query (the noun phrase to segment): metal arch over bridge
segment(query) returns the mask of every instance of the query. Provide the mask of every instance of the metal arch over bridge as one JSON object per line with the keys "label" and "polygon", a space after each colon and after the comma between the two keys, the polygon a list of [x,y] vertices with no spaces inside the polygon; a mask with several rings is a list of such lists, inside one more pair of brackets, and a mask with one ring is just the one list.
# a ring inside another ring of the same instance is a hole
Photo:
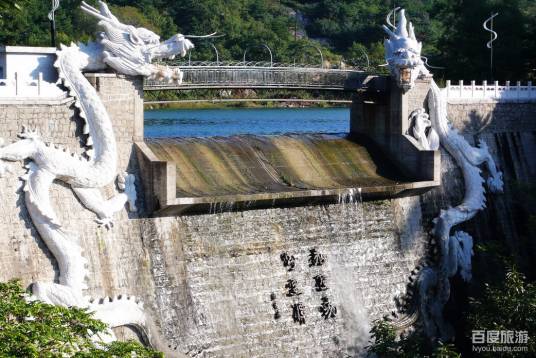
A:
{"label": "metal arch over bridge", "polygon": [[371,74],[355,69],[328,69],[311,66],[304,67],[295,65],[260,62],[220,62],[216,63],[208,62],[189,62],[170,67],[179,67],[184,74],[183,83],[179,85],[175,84],[166,84],[156,81],[146,80],[144,90],[180,90],[203,89],[293,89],[314,90],[353,91],[362,87],[365,80]]}

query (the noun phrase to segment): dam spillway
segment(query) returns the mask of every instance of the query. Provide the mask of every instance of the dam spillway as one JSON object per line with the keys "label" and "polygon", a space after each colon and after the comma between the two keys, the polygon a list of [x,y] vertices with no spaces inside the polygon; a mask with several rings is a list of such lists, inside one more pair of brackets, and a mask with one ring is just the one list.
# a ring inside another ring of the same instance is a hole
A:
{"label": "dam spillway", "polygon": [[204,210],[209,205],[237,205],[256,206],[265,202],[273,205],[301,201],[336,201],[350,193],[368,196],[393,196],[403,191],[426,185],[406,176],[370,141],[364,137],[322,134],[290,134],[273,136],[246,135],[227,137],[189,138],[171,138],[145,139],[146,148],[159,160],[172,163],[175,167],[176,203],[182,210]]}
{"label": "dam spillway", "polygon": [[[196,352],[205,357],[238,356],[336,356],[344,353],[361,351],[367,343],[370,322],[398,309],[398,299],[404,297],[412,271],[426,259],[427,244],[418,197],[405,190],[406,185],[426,184],[424,190],[438,185],[431,176],[403,174],[403,165],[394,164],[388,151],[379,152],[356,131],[350,138],[328,135],[290,135],[271,137],[188,139],[165,139],[178,155],[178,147],[189,155],[188,161],[162,155],[149,139],[143,139],[143,105],[141,79],[106,73],[85,75],[97,91],[112,119],[118,149],[119,171],[133,174],[138,195],[138,212],[122,210],[116,214],[113,227],[108,229],[95,223],[96,215],[84,207],[68,186],[52,183],[50,199],[67,231],[76,233],[88,264],[87,294],[91,297],[114,297],[127,293],[140,299],[166,339],[183,352]],[[56,261],[37,234],[21,197],[20,178],[26,170],[21,166],[14,166],[14,172],[0,179],[2,224],[6,228],[0,270],[4,278],[20,277],[25,284],[37,281],[54,281],[58,274]],[[14,141],[22,125],[35,128],[49,140],[80,155],[83,151],[75,134],[83,131],[83,121],[69,98],[53,102],[38,100],[6,103],[0,127],[2,137]],[[435,153],[421,150],[399,132],[406,145],[403,157],[431,172],[431,162],[421,159]],[[215,203],[236,200],[240,194],[246,207],[249,201],[268,205],[237,208],[224,212],[205,210]],[[182,173],[195,173],[195,167],[208,171],[205,179],[197,177],[189,187],[183,184]],[[239,165],[258,169],[246,176],[250,184],[230,169]],[[324,296],[337,311],[336,317],[323,318]],[[102,189],[103,197],[108,198],[117,193],[116,184]],[[217,184],[226,198],[218,192],[207,190],[203,180]],[[294,306],[303,311],[305,322],[294,319]],[[395,187],[395,191],[384,191],[371,196],[373,188]],[[285,265],[284,255],[294,259],[294,268]],[[205,214],[188,215],[189,205]],[[289,297],[288,284],[301,294]],[[288,196],[296,193],[298,202],[287,203]],[[269,176],[275,169],[288,177]],[[321,265],[310,266],[311,254]],[[258,161],[259,154],[270,157],[268,161]],[[362,188],[363,202],[359,200],[357,188]],[[193,142],[204,150],[192,151]],[[118,337],[130,336],[118,330]],[[317,289],[316,278],[324,283]],[[217,177],[225,173],[227,182]],[[389,120],[377,115],[378,122]],[[397,196],[398,188],[407,194]]]}
{"label": "dam spillway", "polygon": [[177,197],[196,196],[196,197],[241,194],[269,193],[321,189],[341,189],[345,188],[395,185],[408,180],[390,166],[387,158],[383,157],[373,160],[371,151],[357,141],[333,135],[319,134],[303,135],[255,136],[249,135],[229,137],[203,138],[149,139],[145,142],[160,159],[170,160],[177,164]]}

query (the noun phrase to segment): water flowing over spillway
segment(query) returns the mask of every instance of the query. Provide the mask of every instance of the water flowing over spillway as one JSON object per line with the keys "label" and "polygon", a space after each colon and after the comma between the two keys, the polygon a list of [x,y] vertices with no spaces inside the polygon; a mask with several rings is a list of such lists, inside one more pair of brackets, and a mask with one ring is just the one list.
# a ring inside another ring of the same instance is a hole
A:
{"label": "water flowing over spillway", "polygon": [[306,135],[256,136],[241,136],[225,137],[149,139],[145,141],[159,158],[177,163],[177,196],[212,196],[230,194],[246,194],[294,191],[313,189],[327,189],[356,188],[378,186],[391,186],[405,181],[404,177],[391,166],[386,159],[358,141],[334,135],[311,134]]}

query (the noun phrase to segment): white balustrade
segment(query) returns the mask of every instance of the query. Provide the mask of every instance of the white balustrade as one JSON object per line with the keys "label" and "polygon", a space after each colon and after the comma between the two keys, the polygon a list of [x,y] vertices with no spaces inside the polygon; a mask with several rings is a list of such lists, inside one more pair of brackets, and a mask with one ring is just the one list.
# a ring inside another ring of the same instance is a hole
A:
{"label": "white balustrade", "polygon": [[507,102],[526,101],[536,101],[536,86],[533,86],[532,81],[528,81],[527,85],[522,85],[521,81],[517,81],[515,85],[511,85],[511,81],[506,81],[504,85],[500,85],[498,81],[496,81],[492,84],[488,84],[487,81],[483,81],[481,85],[476,85],[476,81],[471,81],[469,86],[463,82],[465,81],[461,81],[456,85],[452,85],[450,80],[446,82],[445,91],[449,100],[460,100],[475,101],[488,99]]}
{"label": "white balustrade", "polygon": [[55,98],[64,96],[65,92],[60,89],[55,83],[50,83],[43,80],[43,74],[39,73],[37,79],[24,79],[16,72],[14,78],[10,79],[0,79],[0,98],[32,98],[36,97],[47,98]]}

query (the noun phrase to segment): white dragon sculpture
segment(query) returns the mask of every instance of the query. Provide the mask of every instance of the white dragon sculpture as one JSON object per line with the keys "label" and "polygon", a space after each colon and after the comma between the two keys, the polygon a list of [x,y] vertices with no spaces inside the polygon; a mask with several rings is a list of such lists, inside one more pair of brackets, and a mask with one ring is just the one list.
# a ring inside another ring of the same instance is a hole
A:
{"label": "white dragon sculpture", "polygon": [[404,8],[399,11],[399,21],[397,26],[393,25],[390,20],[391,16],[396,16],[396,11],[400,8],[396,8],[387,15],[386,19],[387,25],[383,25],[384,30],[388,34],[389,38],[384,41],[385,53],[385,59],[392,75],[397,81],[399,87],[406,91],[413,87],[416,79],[423,76],[429,76],[430,72],[426,68],[421,55],[422,43],[417,41],[412,23],[407,21]]}
{"label": "white dragon sculpture", "polygon": [[432,128],[432,124],[427,113],[424,108],[419,108],[410,113],[410,120],[412,123],[411,130],[411,134],[418,142],[421,148],[425,150],[438,150],[440,145],[439,138],[436,131]]}
{"label": "white dragon sculpture", "polygon": [[[451,232],[453,227],[474,217],[478,211],[483,210],[486,202],[484,181],[492,192],[501,192],[503,188],[502,173],[498,170],[485,142],[481,139],[478,147],[471,146],[464,137],[453,128],[447,119],[447,100],[445,91],[440,90],[433,80],[428,94],[429,120],[423,108],[418,109],[412,113],[415,124],[411,132],[424,149],[433,150],[438,148],[439,141],[460,167],[464,178],[465,194],[462,203],[457,206],[442,211],[434,221],[434,234],[439,246],[439,261],[437,265],[423,268],[417,280],[420,303],[419,308],[428,336],[446,341],[452,337],[452,329],[443,318],[443,309],[450,296],[450,284],[449,279],[459,272],[462,278],[468,282],[471,278],[471,262],[473,242],[472,238],[468,233],[461,231]],[[416,40],[413,27],[410,22],[408,32],[404,10],[400,10],[400,22],[394,32],[384,26],[390,37],[386,42],[386,56],[392,74],[398,78],[399,85],[405,90],[412,88],[417,77],[430,75],[421,59],[420,52],[422,45]],[[479,166],[485,163],[489,174],[487,181],[482,178]],[[401,322],[413,322],[413,319],[403,318]],[[426,129],[430,124],[431,129],[426,137]],[[392,11],[387,18],[388,24],[394,27],[389,21]]]}
{"label": "white dragon sculpture", "polygon": [[[68,184],[84,206],[96,214],[98,223],[107,227],[113,225],[113,215],[128,203],[130,210],[136,210],[136,193],[133,174],[123,174],[118,177],[119,194],[107,200],[101,194],[100,189],[116,179],[118,155],[115,136],[111,121],[103,103],[95,90],[84,76],[83,72],[104,70],[108,66],[123,74],[137,76],[141,75],[160,80],[181,83],[182,75],[181,71],[150,63],[156,59],[185,55],[194,46],[185,36],[178,34],[163,42],[159,41],[159,36],[149,30],[122,24],[110,11],[105,3],[99,1],[100,11],[83,2],[82,10],[100,20],[98,24],[104,29],[98,41],[84,45],[61,46],[55,63],[61,82],[75,100],[75,105],[85,122],[83,133],[87,135],[86,144],[88,148],[84,156],[70,154],[68,150],[44,142],[35,131],[25,128],[19,136],[21,140],[0,148],[0,159],[7,161],[29,161],[27,174],[23,176],[25,201],[28,212],[38,232],[57,261],[60,275],[58,283],[38,282],[32,285],[33,298],[55,305],[72,306],[87,308],[94,312],[94,316],[108,324],[110,328],[127,325],[137,327],[142,331],[146,329],[147,319],[142,306],[136,299],[125,296],[94,301],[83,294],[86,289],[87,261],[82,255],[82,251],[77,235],[67,230],[59,221],[51,204],[49,193],[54,179]],[[10,172],[8,164],[0,160],[0,176]]]}
{"label": "white dragon sculpture", "polygon": [[[430,336],[446,340],[453,336],[452,328],[443,321],[443,308],[450,297],[450,286],[449,279],[459,271],[462,278],[466,281],[471,280],[471,261],[473,241],[471,236],[467,232],[457,231],[451,236],[451,229],[457,225],[473,218],[478,212],[486,207],[484,182],[493,193],[502,192],[503,188],[502,172],[499,172],[484,140],[480,140],[478,148],[471,146],[463,136],[448,122],[447,113],[447,101],[445,91],[440,90],[436,83],[432,80],[428,98],[428,104],[432,126],[438,134],[441,143],[460,167],[464,178],[465,194],[462,203],[446,210],[441,210],[440,214],[434,221],[434,233],[439,246],[439,266],[434,268],[428,267],[423,270],[419,279],[419,287],[421,302],[421,310],[427,331]],[[489,175],[487,180],[482,179],[480,165],[486,163]]]}

